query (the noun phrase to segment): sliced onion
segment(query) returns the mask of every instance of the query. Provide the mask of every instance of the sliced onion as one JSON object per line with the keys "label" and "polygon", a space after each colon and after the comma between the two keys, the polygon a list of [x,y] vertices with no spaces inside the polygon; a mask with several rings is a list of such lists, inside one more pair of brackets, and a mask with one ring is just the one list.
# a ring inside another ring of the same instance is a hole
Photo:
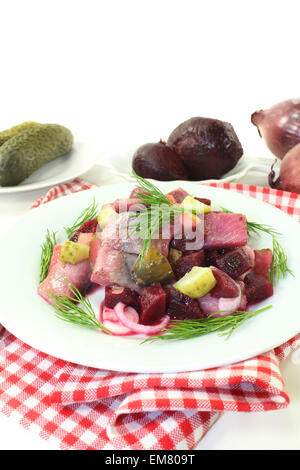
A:
{"label": "sliced onion", "polygon": [[129,319],[129,312],[133,313],[132,311],[137,312],[131,307],[126,307],[123,303],[119,302],[115,307],[114,310],[120,322],[125,326],[133,331],[133,332],[147,335],[151,335],[157,333],[163,329],[168,323],[170,319],[169,315],[165,315],[159,323],[155,325],[144,325],[136,323]]}

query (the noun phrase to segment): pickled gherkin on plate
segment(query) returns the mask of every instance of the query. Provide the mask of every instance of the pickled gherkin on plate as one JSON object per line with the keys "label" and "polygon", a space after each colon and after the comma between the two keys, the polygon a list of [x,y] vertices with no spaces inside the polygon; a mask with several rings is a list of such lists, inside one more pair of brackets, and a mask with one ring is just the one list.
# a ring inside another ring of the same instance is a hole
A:
{"label": "pickled gherkin on plate", "polygon": [[0,148],[0,185],[5,186],[14,186],[20,183],[45,164],[67,153],[71,150],[73,143],[73,136],[70,130],[63,126],[56,124],[40,124],[33,127],[29,127],[6,141]]}
{"label": "pickled gherkin on plate", "polygon": [[163,255],[156,249],[152,247],[145,255],[141,260],[134,265],[132,272],[132,276],[139,285],[144,286],[156,283],[168,283],[174,281],[174,274],[171,266],[167,258]]}
{"label": "pickled gherkin on plate", "polygon": [[0,146],[1,146],[7,141],[21,132],[29,128],[32,128],[40,124],[40,123],[32,121],[27,121],[22,123],[5,130],[0,132]]}

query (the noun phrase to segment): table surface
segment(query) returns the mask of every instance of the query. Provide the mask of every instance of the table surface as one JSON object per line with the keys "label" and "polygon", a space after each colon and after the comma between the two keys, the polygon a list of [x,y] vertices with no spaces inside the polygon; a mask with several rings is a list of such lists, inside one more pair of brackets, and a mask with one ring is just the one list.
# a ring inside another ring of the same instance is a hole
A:
{"label": "table surface", "polygon": [[[222,414],[219,419],[202,440],[197,447],[198,450],[227,449],[247,449],[251,450],[258,449],[300,449],[300,365],[293,361],[293,356],[289,356],[281,365],[282,375],[291,401],[289,406],[283,410],[260,413],[235,413],[227,412]],[[38,430],[26,431],[19,424],[0,414],[0,449],[56,449],[51,443],[42,440],[38,435]],[[0,196],[0,230],[3,230],[19,216],[27,212],[35,200],[47,192],[47,188],[30,192]],[[124,182],[121,178],[112,174],[105,168],[95,165],[86,174],[82,175],[83,178],[99,185],[104,185]],[[238,182],[267,186],[266,175],[257,172],[253,172],[241,178]]]}

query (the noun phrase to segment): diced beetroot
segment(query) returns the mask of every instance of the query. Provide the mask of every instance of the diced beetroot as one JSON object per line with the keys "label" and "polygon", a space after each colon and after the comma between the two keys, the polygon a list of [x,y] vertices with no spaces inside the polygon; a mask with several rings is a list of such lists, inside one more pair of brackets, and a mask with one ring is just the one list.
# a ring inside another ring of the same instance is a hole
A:
{"label": "diced beetroot", "polygon": [[211,201],[210,199],[195,197],[193,198],[206,205],[212,206],[211,205]]}
{"label": "diced beetroot", "polygon": [[181,278],[195,266],[205,266],[205,261],[204,250],[199,250],[185,256],[183,256],[176,261],[173,271],[177,280]]}
{"label": "diced beetroot", "polygon": [[142,292],[139,299],[140,303],[141,319],[141,323],[146,325],[149,324],[153,324],[159,322],[166,313],[166,294],[161,285],[158,283],[151,286],[145,288]]}
{"label": "diced beetroot", "polygon": [[268,249],[264,249],[260,250],[254,250],[255,256],[255,265],[254,269],[255,273],[263,276],[267,279],[269,279],[271,270],[272,262],[273,257],[272,250]]}
{"label": "diced beetroot", "polygon": [[166,197],[171,196],[174,198],[177,203],[181,203],[185,198],[185,197],[189,195],[189,193],[183,189],[181,188],[177,188],[177,189],[170,191],[167,195],[166,193]]}
{"label": "diced beetroot", "polygon": [[238,279],[241,275],[253,268],[254,264],[254,253],[252,249],[248,246],[245,247],[237,248],[218,257],[215,261],[216,266],[223,271],[227,273],[230,277],[234,279]]}
{"label": "diced beetroot", "polygon": [[131,289],[123,287],[117,286],[105,286],[105,298],[104,305],[109,308],[113,309],[117,303],[121,302],[127,306],[130,306],[137,310],[139,309],[139,297],[138,293]]}
{"label": "diced beetroot", "polygon": [[205,256],[206,266],[210,267],[211,266],[216,266],[216,260],[221,256],[228,252],[232,251],[232,248],[228,249],[222,248],[224,249],[209,250],[205,250]]}
{"label": "diced beetroot", "polygon": [[97,228],[98,223],[97,219],[93,219],[84,223],[75,233],[70,239],[71,241],[76,242],[78,241],[79,234],[82,233],[95,233]]}
{"label": "diced beetroot", "polygon": [[199,303],[195,300],[174,289],[172,285],[164,287],[167,295],[167,313],[171,318],[176,319],[189,319],[202,318],[205,316],[202,312]]}
{"label": "diced beetroot", "polygon": [[210,296],[217,298],[233,298],[239,295],[239,288],[237,283],[227,274],[219,269],[215,267],[211,266],[212,271],[215,278],[217,282],[216,286],[210,291]]}
{"label": "diced beetroot", "polygon": [[263,276],[252,271],[244,278],[245,287],[245,291],[248,303],[255,303],[263,300],[273,295],[273,284],[269,281]]}
{"label": "diced beetroot", "polygon": [[248,240],[246,218],[243,214],[216,212],[211,212],[204,215],[204,248],[207,249],[234,248],[246,245]]}

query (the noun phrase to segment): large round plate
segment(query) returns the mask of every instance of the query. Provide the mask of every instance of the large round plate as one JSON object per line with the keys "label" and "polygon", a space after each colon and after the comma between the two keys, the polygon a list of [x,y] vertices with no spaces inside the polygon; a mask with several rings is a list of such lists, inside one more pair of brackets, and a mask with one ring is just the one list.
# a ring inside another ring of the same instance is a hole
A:
{"label": "large round plate", "polygon": [[2,187],[0,184],[0,195],[4,194],[31,191],[56,185],[75,178],[88,171],[94,163],[94,160],[92,154],[94,152],[93,148],[80,139],[75,138],[72,150],[68,153],[46,164],[36,171],[28,178],[18,185],[16,186]]}
{"label": "large round plate", "polygon": [[[281,211],[269,205],[231,191],[182,182],[182,186],[194,195],[211,198],[216,208],[220,205],[237,212],[244,212],[250,220],[271,225],[283,234],[281,241],[288,257],[290,268],[294,271],[295,277],[289,275],[279,283],[272,298],[261,303],[258,308],[272,303],[274,307],[249,320],[237,329],[229,339],[213,334],[198,338],[182,341],[141,344],[141,339],[136,337],[117,337],[109,336],[97,331],[66,323],[56,318],[52,308],[36,294],[39,273],[40,247],[44,239],[47,228],[61,232],[63,242],[62,227],[70,226],[79,213],[91,203],[93,195],[100,204],[109,202],[119,197],[127,197],[134,185],[124,184],[96,188],[58,199],[36,209],[19,219],[16,224],[0,236],[0,280],[2,300],[0,314],[0,321],[9,331],[28,344],[48,354],[76,363],[93,367],[120,371],[141,372],[161,372],[184,371],[210,368],[240,361],[266,351],[283,343],[300,331],[299,307],[300,299],[299,285],[300,271],[300,254],[298,248],[300,236],[300,225]],[[267,235],[252,244],[255,248],[271,246],[271,239]],[[175,187],[173,183],[158,183],[159,187],[167,192]],[[94,304],[97,309],[104,290],[100,290],[93,297]]]}

